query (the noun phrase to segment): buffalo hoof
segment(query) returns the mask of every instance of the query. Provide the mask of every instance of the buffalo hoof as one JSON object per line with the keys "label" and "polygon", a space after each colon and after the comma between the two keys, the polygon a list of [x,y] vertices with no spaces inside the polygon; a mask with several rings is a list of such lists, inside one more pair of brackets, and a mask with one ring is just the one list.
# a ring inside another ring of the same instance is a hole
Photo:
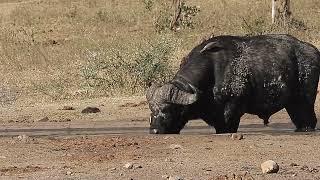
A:
{"label": "buffalo hoof", "polygon": [[315,130],[315,128],[313,128],[307,127],[306,130],[306,132],[314,132]]}
{"label": "buffalo hoof", "polygon": [[305,128],[298,128],[294,131],[297,132],[314,132],[315,130],[315,128],[307,127]]}

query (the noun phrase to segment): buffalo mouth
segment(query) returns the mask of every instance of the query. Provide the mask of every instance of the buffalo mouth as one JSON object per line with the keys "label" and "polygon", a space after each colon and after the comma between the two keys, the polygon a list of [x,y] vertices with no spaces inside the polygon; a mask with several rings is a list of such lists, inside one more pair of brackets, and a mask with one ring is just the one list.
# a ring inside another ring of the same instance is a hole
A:
{"label": "buffalo mouth", "polygon": [[149,134],[180,134],[180,130],[162,130],[154,128],[150,128],[149,130]]}

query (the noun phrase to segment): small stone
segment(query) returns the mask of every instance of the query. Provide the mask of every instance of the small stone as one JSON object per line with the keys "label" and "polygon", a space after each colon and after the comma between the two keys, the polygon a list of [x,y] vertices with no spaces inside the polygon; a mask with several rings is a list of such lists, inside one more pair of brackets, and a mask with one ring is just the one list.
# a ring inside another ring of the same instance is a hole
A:
{"label": "small stone", "polygon": [[315,173],[319,172],[319,170],[315,168],[309,168],[308,170],[310,171],[308,172]]}
{"label": "small stone", "polygon": [[49,118],[47,117],[45,117],[41,119],[37,122],[48,122],[49,120]]}
{"label": "small stone", "polygon": [[183,180],[183,178],[178,176],[169,176],[168,180]]}
{"label": "small stone", "polygon": [[242,179],[247,180],[254,180],[253,176],[250,175],[249,172],[245,171],[247,172],[244,172],[241,176]]}
{"label": "small stone", "polygon": [[140,165],[136,165],[135,164],[134,169],[141,169],[143,167]]}
{"label": "small stone", "polygon": [[23,135],[19,135],[17,138],[17,140],[24,142],[27,142],[29,137],[30,136],[28,136],[24,134]]}
{"label": "small stone", "polygon": [[133,168],[133,164],[131,163],[127,163],[123,166],[127,169],[132,169]]}
{"label": "small stone", "polygon": [[168,179],[170,177],[167,175],[162,175],[161,178],[164,179]]}
{"label": "small stone", "polygon": [[231,139],[234,140],[239,140],[243,139],[243,135],[240,133],[234,133],[231,135]]}
{"label": "small stone", "polygon": [[174,160],[170,158],[165,158],[165,162],[174,162]]}
{"label": "small stone", "polygon": [[101,112],[99,108],[95,107],[87,107],[80,112],[82,113],[96,113]]}
{"label": "small stone", "polygon": [[308,166],[304,165],[301,167],[301,170],[308,170],[310,168]]}
{"label": "small stone", "polygon": [[61,109],[64,110],[75,110],[75,108],[71,106],[65,106]]}
{"label": "small stone", "polygon": [[181,149],[183,147],[181,145],[177,144],[171,144],[170,147],[172,149]]}
{"label": "small stone", "polygon": [[72,120],[68,118],[64,118],[66,119],[62,119],[57,122],[70,122]]}
{"label": "small stone", "polygon": [[245,180],[255,180],[255,178],[254,177],[250,175],[247,175],[242,178]]}
{"label": "small stone", "polygon": [[291,168],[292,167],[297,166],[299,165],[295,163],[290,163]]}
{"label": "small stone", "polygon": [[297,175],[295,172],[293,175],[292,173],[292,177],[296,177]]}
{"label": "small stone", "polygon": [[67,175],[72,175],[72,172],[71,171],[67,171],[66,174]]}
{"label": "small stone", "polygon": [[110,168],[110,171],[115,171],[116,170],[115,166],[114,168]]}
{"label": "small stone", "polygon": [[268,160],[261,164],[261,168],[263,173],[277,173],[279,170],[279,165],[275,162],[271,160]]}

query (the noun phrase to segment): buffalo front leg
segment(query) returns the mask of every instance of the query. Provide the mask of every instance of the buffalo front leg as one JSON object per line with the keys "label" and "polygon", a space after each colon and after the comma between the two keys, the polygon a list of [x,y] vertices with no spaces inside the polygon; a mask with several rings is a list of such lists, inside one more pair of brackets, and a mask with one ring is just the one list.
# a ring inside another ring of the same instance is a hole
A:
{"label": "buffalo front leg", "polygon": [[241,109],[241,107],[237,104],[239,103],[234,102],[230,102],[225,105],[224,114],[224,121],[225,119],[226,129],[227,133],[236,133],[238,129],[240,121],[241,116],[244,114]]}
{"label": "buffalo front leg", "polygon": [[216,134],[227,133],[226,126],[224,119],[224,113],[223,108],[220,109],[216,108],[213,116],[210,110],[210,112],[205,114],[202,118],[209,126],[214,127]]}

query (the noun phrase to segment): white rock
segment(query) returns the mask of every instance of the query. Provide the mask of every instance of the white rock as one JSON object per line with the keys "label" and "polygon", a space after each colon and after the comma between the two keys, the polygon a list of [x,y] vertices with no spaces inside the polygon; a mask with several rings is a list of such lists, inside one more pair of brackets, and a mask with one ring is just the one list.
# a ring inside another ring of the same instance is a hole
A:
{"label": "white rock", "polygon": [[243,135],[240,133],[234,133],[231,135],[231,139],[235,140],[239,140],[243,139]]}
{"label": "white rock", "polygon": [[22,141],[28,139],[28,136],[24,134],[23,135],[19,135],[17,138],[17,139]]}
{"label": "white rock", "polygon": [[164,179],[168,179],[170,177],[167,175],[162,175],[163,180]]}
{"label": "white rock", "polygon": [[277,173],[279,170],[279,165],[275,162],[271,160],[268,160],[261,164],[261,168],[263,173]]}
{"label": "white rock", "polygon": [[26,143],[30,142],[32,140],[28,135],[22,134],[24,135],[20,135],[16,137],[16,140],[21,142]]}
{"label": "white rock", "polygon": [[133,164],[131,163],[127,163],[123,166],[128,169],[132,169],[133,168]]}

